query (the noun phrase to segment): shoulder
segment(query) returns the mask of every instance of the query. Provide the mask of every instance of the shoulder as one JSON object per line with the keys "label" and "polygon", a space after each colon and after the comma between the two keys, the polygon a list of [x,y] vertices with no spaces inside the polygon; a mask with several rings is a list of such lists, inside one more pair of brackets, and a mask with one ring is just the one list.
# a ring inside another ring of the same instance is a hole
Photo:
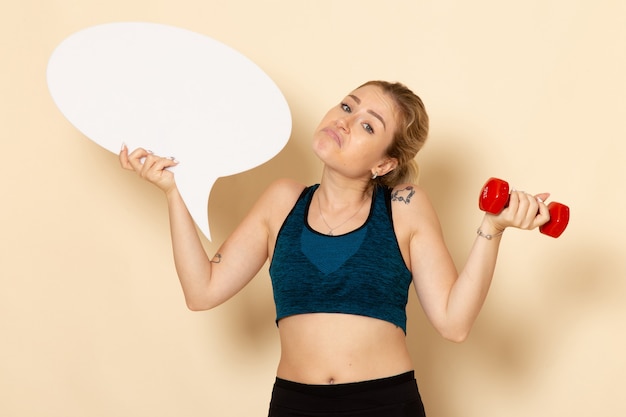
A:
{"label": "shoulder", "polygon": [[430,205],[429,199],[423,188],[415,184],[408,183],[405,183],[394,186],[390,191],[390,199],[393,209],[396,210],[412,211],[424,204]]}
{"label": "shoulder", "polygon": [[267,220],[271,224],[275,225],[277,222],[282,223],[282,221],[291,210],[306,186],[296,181],[289,179],[279,179],[274,181],[264,190],[256,204],[256,208]]}
{"label": "shoulder", "polygon": [[273,181],[267,188],[263,194],[262,198],[270,199],[276,202],[295,202],[307,186],[291,179],[284,178]]}
{"label": "shoulder", "polygon": [[396,186],[390,190],[390,201],[394,222],[396,226],[408,231],[412,234],[418,229],[424,227],[424,225],[433,222],[438,222],[435,211],[425,190],[417,184],[403,183]]}

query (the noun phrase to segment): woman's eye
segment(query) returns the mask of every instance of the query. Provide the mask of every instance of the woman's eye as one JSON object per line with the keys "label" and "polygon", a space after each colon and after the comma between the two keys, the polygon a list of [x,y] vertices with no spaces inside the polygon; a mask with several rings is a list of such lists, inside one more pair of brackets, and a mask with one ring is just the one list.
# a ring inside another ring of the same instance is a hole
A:
{"label": "woman's eye", "polygon": [[351,109],[349,105],[345,103],[341,103],[341,108],[346,112],[350,113],[351,111]]}
{"label": "woman's eye", "polygon": [[374,131],[370,124],[364,122],[363,127],[368,133],[373,134],[374,132]]}

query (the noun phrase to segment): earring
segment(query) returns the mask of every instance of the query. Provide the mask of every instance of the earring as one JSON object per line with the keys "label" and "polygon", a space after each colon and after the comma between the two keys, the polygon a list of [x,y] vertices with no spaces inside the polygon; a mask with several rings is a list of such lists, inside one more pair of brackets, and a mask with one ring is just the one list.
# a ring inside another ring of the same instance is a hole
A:
{"label": "earring", "polygon": [[373,180],[377,178],[378,176],[378,172],[374,172],[372,175],[371,179]]}

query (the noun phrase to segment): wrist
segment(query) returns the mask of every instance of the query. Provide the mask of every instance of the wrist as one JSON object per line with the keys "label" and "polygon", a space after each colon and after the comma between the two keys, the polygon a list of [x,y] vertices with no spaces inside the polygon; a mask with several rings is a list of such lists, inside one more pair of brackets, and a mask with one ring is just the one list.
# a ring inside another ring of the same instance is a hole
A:
{"label": "wrist", "polygon": [[488,240],[491,240],[498,237],[502,236],[504,232],[505,228],[499,228],[489,221],[485,219],[476,231],[477,235]]}
{"label": "wrist", "polygon": [[180,194],[176,186],[177,185],[174,185],[168,189],[164,190],[167,201],[171,201],[175,199],[181,198]]}
{"label": "wrist", "polygon": [[493,234],[484,233],[479,227],[476,231],[477,235],[488,240],[491,240],[498,237],[501,237],[504,232],[505,231],[503,231]]}

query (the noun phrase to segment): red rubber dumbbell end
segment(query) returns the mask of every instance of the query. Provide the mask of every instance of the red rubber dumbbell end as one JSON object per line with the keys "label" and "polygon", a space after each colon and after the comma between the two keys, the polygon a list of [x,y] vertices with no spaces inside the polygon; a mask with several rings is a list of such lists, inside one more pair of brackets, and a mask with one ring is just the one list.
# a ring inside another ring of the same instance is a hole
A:
{"label": "red rubber dumbbell end", "polygon": [[[479,208],[483,211],[498,215],[508,204],[510,191],[509,185],[506,181],[496,178],[491,177],[484,185],[479,196]],[[556,238],[560,236],[568,225],[569,219],[569,207],[563,204],[556,202],[552,202],[547,205],[550,213],[550,220],[539,228],[540,232],[546,235]]]}
{"label": "red rubber dumbbell end", "polygon": [[557,238],[563,233],[568,224],[570,215],[569,212],[569,207],[563,204],[556,202],[552,202],[548,204],[550,219],[547,223],[539,227],[539,231],[544,234],[552,237]]}
{"label": "red rubber dumbbell end", "polygon": [[479,198],[479,208],[483,211],[495,214],[500,213],[507,205],[509,201],[510,188],[508,182],[497,178],[492,177],[486,182],[481,191]]}

